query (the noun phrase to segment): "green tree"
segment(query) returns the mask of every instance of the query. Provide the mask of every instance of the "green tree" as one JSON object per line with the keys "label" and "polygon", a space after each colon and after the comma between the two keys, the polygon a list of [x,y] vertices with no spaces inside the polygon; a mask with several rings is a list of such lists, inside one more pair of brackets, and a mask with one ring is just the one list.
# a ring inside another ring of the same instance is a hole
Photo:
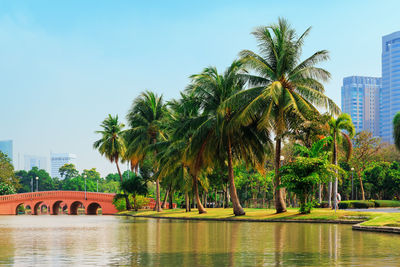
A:
{"label": "green tree", "polygon": [[400,112],[397,112],[393,119],[393,136],[395,145],[398,150],[400,150]]}
{"label": "green tree", "polygon": [[[38,167],[34,167],[28,172],[27,172],[23,170],[18,171],[15,173],[16,175],[19,179],[21,186],[21,188],[19,188],[18,193],[30,192],[33,191],[31,190],[36,191],[37,186],[39,191],[50,191],[55,189],[54,186],[54,179],[52,179],[47,171],[46,171],[42,169],[38,169]],[[35,178],[37,177],[38,179]]]}
{"label": "green tree", "polygon": [[234,179],[234,160],[241,160],[262,170],[262,168],[269,143],[269,136],[267,131],[257,130],[255,120],[251,123],[245,126],[238,122],[235,118],[238,114],[240,107],[227,104],[226,101],[244,89],[245,82],[240,74],[244,72],[242,62],[238,61],[234,61],[223,74],[219,74],[216,68],[212,67],[204,69],[202,73],[191,76],[192,82],[186,90],[193,93],[197,98],[201,100],[201,107],[206,119],[194,133],[191,140],[188,152],[188,161],[192,175],[197,176],[204,166],[211,167],[216,161],[227,162],[228,168],[228,176],[230,188],[230,193],[234,214],[237,216],[245,214],[238,197]]}
{"label": "green tree", "polygon": [[[98,140],[92,146],[99,151],[101,155],[104,155],[111,163],[115,162],[120,179],[121,183],[123,182],[123,178],[120,170],[118,162],[124,157],[126,150],[125,142],[122,136],[122,131],[124,124],[119,122],[117,114],[115,117],[110,115],[102,122],[101,127],[104,129],[101,131],[95,131],[103,136]],[[126,204],[126,208],[130,211],[132,208],[127,195],[125,197]]]}
{"label": "green tree", "polygon": [[[127,117],[130,127],[130,129],[125,132],[125,137],[128,143],[126,158],[130,161],[133,168],[139,164],[150,152],[150,146],[156,144],[162,137],[161,131],[162,125],[162,120],[166,112],[166,108],[163,101],[163,97],[157,95],[150,91],[146,91],[137,98],[134,101],[128,113]],[[160,183],[159,178],[154,175],[158,171],[155,167],[153,170],[153,177],[156,183],[156,201],[155,210],[161,212],[162,210],[160,200]],[[155,160],[158,151],[153,147],[153,155]]]}
{"label": "green tree", "polygon": [[[5,154],[0,151],[0,183],[11,186],[9,188],[20,188],[20,183],[19,185],[18,179],[15,174],[13,164],[12,166],[11,161],[6,154]],[[4,188],[8,188],[9,187],[5,186]]]}
{"label": "green tree", "polygon": [[[343,113],[335,119],[332,117],[328,123],[330,127],[330,135],[333,141],[332,144],[332,163],[337,166],[338,164],[338,144],[343,144],[347,149],[347,161],[350,159],[352,148],[351,138],[353,138],[355,133],[355,128],[352,122],[351,118],[349,114]],[[336,175],[333,191],[334,203],[335,210],[337,207],[338,179]],[[329,185],[329,206],[331,206],[331,197],[332,183],[330,180]],[[363,192],[362,182],[360,180],[361,184],[362,192]],[[363,193],[363,200],[365,199]],[[343,132],[346,131],[347,133]]]}
{"label": "green tree", "polygon": [[304,40],[310,31],[310,27],[298,37],[296,32],[285,19],[280,18],[276,24],[256,28],[253,34],[257,40],[260,54],[247,50],[240,51],[240,55],[246,66],[256,73],[243,75],[247,78],[251,88],[239,94],[230,100],[238,105],[246,105],[239,119],[245,124],[250,124],[257,115],[261,114],[258,127],[260,129],[272,130],[275,134],[275,158],[274,162],[275,174],[275,206],[278,213],[287,211],[284,196],[284,190],[281,185],[279,170],[281,163],[281,143],[286,133],[297,126],[300,122],[305,121],[308,115],[318,113],[315,107],[322,107],[335,114],[339,113],[339,109],[335,103],[324,94],[324,87],[321,82],[327,81],[330,77],[330,72],[316,66],[317,63],[325,61],[329,58],[327,50],[318,51],[304,60],[300,62]]}
{"label": "green tree", "polygon": [[59,172],[62,178],[65,179],[69,179],[75,177],[77,177],[79,175],[79,171],[76,168],[74,164],[66,164],[59,168]]}
{"label": "green tree", "polygon": [[134,202],[134,208],[137,212],[138,208],[136,204],[136,196],[139,195],[146,195],[148,191],[147,184],[145,180],[139,175],[133,175],[133,176],[126,180],[121,184],[121,188],[132,195]]}
{"label": "green tree", "polygon": [[0,195],[4,195],[15,194],[16,192],[16,191],[13,185],[2,182],[0,182]]}

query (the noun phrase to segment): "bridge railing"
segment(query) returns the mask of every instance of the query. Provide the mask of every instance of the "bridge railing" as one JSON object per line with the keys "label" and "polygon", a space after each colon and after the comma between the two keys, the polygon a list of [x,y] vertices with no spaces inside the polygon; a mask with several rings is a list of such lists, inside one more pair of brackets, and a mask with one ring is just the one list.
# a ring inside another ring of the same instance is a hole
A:
{"label": "bridge railing", "polygon": [[[56,198],[60,198],[60,200],[72,198],[80,199],[85,200],[85,191],[41,191],[39,192],[35,192],[6,195],[0,196],[0,202],[7,202],[11,201],[37,199]],[[108,193],[86,192],[87,200],[102,201],[110,201],[114,198],[115,194]]]}

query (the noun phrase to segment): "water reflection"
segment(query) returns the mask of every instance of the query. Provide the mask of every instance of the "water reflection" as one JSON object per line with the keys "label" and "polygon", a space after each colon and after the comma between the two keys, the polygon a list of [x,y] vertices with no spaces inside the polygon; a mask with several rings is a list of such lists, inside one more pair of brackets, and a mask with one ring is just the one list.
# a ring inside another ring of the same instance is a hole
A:
{"label": "water reflection", "polygon": [[370,266],[379,264],[383,266],[398,266],[400,239],[398,235],[359,232],[352,231],[351,226],[326,224],[272,223],[176,221],[147,219],[139,219],[105,216],[0,216],[0,265],[15,265],[19,266],[42,265],[63,266],[67,265],[156,266],[284,266],[292,265],[303,266],[333,266],[337,265]]}

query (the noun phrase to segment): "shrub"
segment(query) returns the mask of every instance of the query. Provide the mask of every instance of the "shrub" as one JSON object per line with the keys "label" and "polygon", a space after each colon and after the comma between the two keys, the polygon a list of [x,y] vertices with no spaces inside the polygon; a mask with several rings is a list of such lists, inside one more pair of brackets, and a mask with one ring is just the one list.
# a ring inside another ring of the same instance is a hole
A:
{"label": "shrub", "polygon": [[366,209],[371,207],[375,207],[375,202],[373,201],[365,201],[359,200],[361,201],[356,200],[353,200],[349,201],[343,201],[339,203],[339,209],[346,209],[351,208],[362,209]]}
{"label": "shrub", "polygon": [[375,200],[374,203],[375,203],[375,207],[400,207],[400,201],[394,200]]}
{"label": "shrub", "polygon": [[[122,194],[120,195],[116,195],[116,196],[113,201],[113,205],[115,206],[118,211],[122,211],[126,210],[126,204],[124,196]],[[136,205],[137,209],[140,209],[149,204],[150,200],[146,197],[145,196],[137,195],[136,198]],[[134,205],[134,201],[131,195],[129,195],[129,200],[132,205]]]}

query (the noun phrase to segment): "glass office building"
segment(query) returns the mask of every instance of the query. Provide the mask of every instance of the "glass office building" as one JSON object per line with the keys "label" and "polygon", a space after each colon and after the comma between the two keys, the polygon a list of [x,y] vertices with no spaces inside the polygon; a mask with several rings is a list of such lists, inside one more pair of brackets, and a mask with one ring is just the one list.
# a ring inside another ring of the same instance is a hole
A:
{"label": "glass office building", "polygon": [[357,132],[363,131],[369,131],[375,136],[379,136],[379,97],[382,79],[376,77],[354,76],[343,78],[343,85],[341,89],[341,106],[342,112],[350,114],[352,120]]}
{"label": "glass office building", "polygon": [[400,31],[382,37],[382,87],[380,95],[380,135],[383,141],[393,143],[392,130],[393,132],[392,121],[395,114],[400,111]]}
{"label": "glass office building", "polygon": [[11,160],[11,163],[13,163],[13,141],[11,140],[3,140],[5,141],[0,141],[0,151],[7,155]]}

